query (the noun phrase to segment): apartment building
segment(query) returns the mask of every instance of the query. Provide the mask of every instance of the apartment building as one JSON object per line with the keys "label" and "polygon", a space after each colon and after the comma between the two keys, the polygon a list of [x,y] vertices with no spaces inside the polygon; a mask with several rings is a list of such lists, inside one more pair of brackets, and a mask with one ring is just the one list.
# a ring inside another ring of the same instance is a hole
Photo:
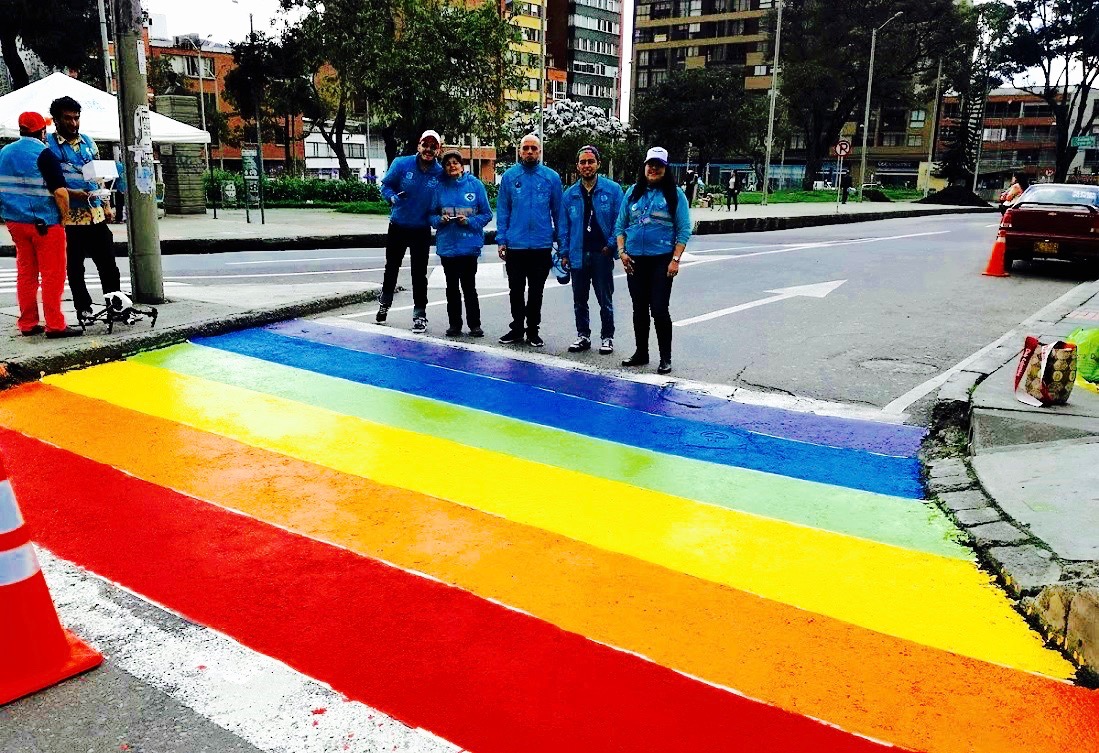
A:
{"label": "apartment building", "polygon": [[554,59],[562,62],[567,75],[567,97],[611,114],[617,114],[622,95],[621,64],[623,27],[621,0],[549,0],[549,48]]}
{"label": "apartment building", "polygon": [[674,71],[702,67],[725,67],[744,71],[745,87],[749,89],[766,89],[770,87],[769,36],[766,17],[774,5],[774,0],[636,0],[635,16],[633,83],[635,95],[644,94],[648,89],[661,83]]}

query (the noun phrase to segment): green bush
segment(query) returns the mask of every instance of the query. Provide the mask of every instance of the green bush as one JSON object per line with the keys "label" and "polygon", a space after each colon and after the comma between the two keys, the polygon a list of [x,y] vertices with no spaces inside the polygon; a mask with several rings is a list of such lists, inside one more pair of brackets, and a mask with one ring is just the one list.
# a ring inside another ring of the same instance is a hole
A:
{"label": "green bush", "polygon": [[383,199],[378,201],[368,201],[345,203],[340,205],[336,211],[343,213],[364,214],[389,215],[390,209],[390,205]]}
{"label": "green bush", "polygon": [[[263,190],[265,202],[284,207],[295,206],[335,205],[351,202],[372,202],[381,201],[381,193],[377,184],[353,180],[330,180],[282,176],[263,179]],[[244,175],[227,171],[215,170],[212,174],[204,173],[207,201],[222,204],[221,187],[224,182],[231,182],[236,186],[237,202],[241,201],[244,195]]]}

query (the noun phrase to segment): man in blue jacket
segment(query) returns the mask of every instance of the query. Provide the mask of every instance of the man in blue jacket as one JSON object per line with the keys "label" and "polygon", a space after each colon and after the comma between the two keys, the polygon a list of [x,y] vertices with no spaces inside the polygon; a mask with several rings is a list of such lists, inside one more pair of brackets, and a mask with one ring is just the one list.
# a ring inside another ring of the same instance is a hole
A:
{"label": "man in blue jacket", "polygon": [[557,222],[563,193],[560,177],[555,171],[541,164],[541,140],[537,135],[529,134],[522,139],[520,147],[520,163],[507,170],[501,179],[497,202],[497,240],[500,258],[504,260],[508,279],[512,320],[509,331],[498,340],[503,344],[523,343],[525,333],[527,343],[535,347],[544,347],[544,342],[539,334],[543,289],[552,265],[551,249],[558,240]]}
{"label": "man in blue jacket", "polygon": [[435,130],[427,130],[421,135],[416,154],[395,159],[382,181],[381,191],[384,198],[392,207],[386,245],[386,260],[380,306],[375,318],[378,323],[385,323],[392,302],[401,265],[407,249],[410,254],[413,295],[413,332],[424,334],[427,330],[427,269],[431,240],[429,212],[433,194],[443,171],[436,158],[443,140]]}
{"label": "man in blue jacket", "polygon": [[613,282],[614,262],[617,257],[614,230],[623,192],[618,183],[598,175],[601,154],[596,146],[585,145],[578,152],[576,165],[581,179],[564,192],[559,223],[560,244],[569,261],[573,293],[577,340],[568,348],[569,352],[581,352],[591,349],[591,332],[589,310],[589,291],[593,288],[600,308],[601,328],[599,353],[612,354],[615,330],[613,307]]}

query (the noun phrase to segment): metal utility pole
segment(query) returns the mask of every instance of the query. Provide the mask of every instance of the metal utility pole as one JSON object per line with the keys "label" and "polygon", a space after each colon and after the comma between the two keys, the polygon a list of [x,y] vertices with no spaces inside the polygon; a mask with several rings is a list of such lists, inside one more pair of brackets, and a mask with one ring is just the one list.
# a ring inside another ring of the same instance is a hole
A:
{"label": "metal utility pole", "polygon": [[[265,217],[263,187],[263,181],[265,174],[263,155],[263,147],[259,101],[262,91],[253,80],[253,87],[255,110],[255,117],[258,167],[259,168],[258,197],[260,212],[261,224],[265,224]],[[249,13],[250,32],[253,49],[256,43],[253,20],[253,14]]]}
{"label": "metal utility pole", "polygon": [[784,1],[779,0],[778,4],[775,37],[770,98],[768,128],[766,143],[765,159],[763,179],[763,191],[760,205],[767,205],[767,201],[769,189],[769,177],[771,160],[776,104],[778,93],[778,76],[782,21],[782,16]]}
{"label": "metal utility pole", "polygon": [[860,204],[863,200],[863,193],[866,180],[866,171],[868,140],[868,127],[873,76],[875,57],[877,32],[904,13],[899,11],[873,30],[872,35],[864,115],[862,147],[860,157],[860,177],[859,198]]}
{"label": "metal utility pole", "polygon": [[147,67],[143,36],[144,14],[139,0],[116,0],[115,41],[122,154],[127,178],[127,196],[130,274],[134,301],[151,304],[164,302],[164,291],[156,199],[156,184],[147,90]]}
{"label": "metal utility pole", "polygon": [[943,63],[942,57],[940,57],[938,63],[935,94],[931,122],[931,128],[928,151],[928,170],[923,193],[925,198],[929,195],[931,175],[933,167],[933,162],[938,123],[938,114],[940,101]]}
{"label": "metal utility pole", "polygon": [[[196,51],[197,55],[199,87],[200,120],[202,130],[208,132],[205,108],[204,85],[204,69],[202,53],[202,46],[209,37],[196,41],[188,37],[186,39]],[[210,176],[210,184],[213,189],[215,181],[211,166],[210,151],[210,144],[206,143],[204,148],[206,173]],[[217,220],[217,209],[216,202],[214,202],[213,211],[213,218]]]}
{"label": "metal utility pole", "polygon": [[542,143],[543,155],[545,150],[544,118],[546,102],[546,78],[547,72],[546,59],[547,55],[546,32],[546,17],[548,9],[548,0],[542,0],[540,16],[540,60],[539,113],[538,135]]}
{"label": "metal utility pole", "polygon": [[98,10],[100,27],[101,47],[102,60],[104,68],[104,77],[105,91],[109,93],[113,93],[111,84],[112,76],[110,61],[107,19],[104,0],[98,0]]}

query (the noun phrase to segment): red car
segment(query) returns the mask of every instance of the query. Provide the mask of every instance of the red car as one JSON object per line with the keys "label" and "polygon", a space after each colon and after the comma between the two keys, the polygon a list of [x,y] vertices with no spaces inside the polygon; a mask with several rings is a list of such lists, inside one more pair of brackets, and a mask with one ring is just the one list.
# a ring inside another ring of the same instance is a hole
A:
{"label": "red car", "polygon": [[1068,184],[1036,184],[1031,186],[1006,209],[1000,225],[1000,232],[1006,237],[1005,268],[1009,268],[1014,261],[1038,258],[1052,258],[1072,260],[1099,260],[1099,186]]}

